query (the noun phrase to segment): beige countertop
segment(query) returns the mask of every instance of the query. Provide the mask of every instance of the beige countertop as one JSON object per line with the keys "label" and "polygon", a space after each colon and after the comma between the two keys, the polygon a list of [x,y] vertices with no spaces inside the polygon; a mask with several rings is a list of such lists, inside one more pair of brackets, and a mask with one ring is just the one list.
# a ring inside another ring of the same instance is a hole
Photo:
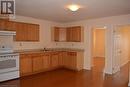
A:
{"label": "beige countertop", "polygon": [[84,49],[77,49],[73,48],[75,49],[69,48],[46,48],[48,49],[43,50],[45,49],[36,49],[22,50],[15,50],[14,53],[26,54],[27,53],[39,53],[52,52],[56,52],[57,50],[57,52],[61,51],[65,51],[76,52],[84,52]]}

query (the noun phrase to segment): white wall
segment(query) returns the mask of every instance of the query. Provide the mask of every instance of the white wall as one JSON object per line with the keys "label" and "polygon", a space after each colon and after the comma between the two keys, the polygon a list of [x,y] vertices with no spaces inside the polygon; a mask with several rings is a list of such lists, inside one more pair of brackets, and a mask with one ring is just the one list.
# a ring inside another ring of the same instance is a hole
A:
{"label": "white wall", "polygon": [[97,29],[93,29],[93,39],[92,37],[93,41],[93,56],[94,58],[98,58],[103,57],[104,59],[105,55],[105,31],[106,33],[105,29],[99,29],[95,28]]}
{"label": "white wall", "polygon": [[121,26],[119,30],[120,31],[121,39],[121,44],[120,42],[121,46],[121,52],[122,50],[121,54],[121,58],[120,60],[121,66],[122,66],[129,62],[130,58],[130,25],[128,26]]}
{"label": "white wall", "polygon": [[[37,19],[29,17],[20,16],[16,16],[16,19],[12,21],[15,21],[29,23],[39,24],[40,26],[40,41],[38,42],[16,42],[14,44],[14,48],[15,50],[30,49],[40,49],[46,47],[53,47],[54,44],[55,46],[55,44],[51,42],[51,28],[55,26],[62,26],[62,24],[60,23],[50,21]],[[21,46],[20,47],[20,43],[23,45]]]}
{"label": "white wall", "polygon": [[[16,16],[16,20],[15,21],[27,22],[32,23],[36,23],[40,24],[40,42],[21,42],[22,44],[22,46],[19,45],[19,42],[15,42],[14,47],[16,49],[37,49],[45,47],[45,46],[50,47],[55,47],[64,48],[62,47],[69,48],[78,48],[83,49],[85,50],[84,59],[84,68],[87,69],[91,69],[92,62],[91,57],[92,51],[91,53],[92,42],[91,37],[92,39],[92,28],[95,27],[100,27],[107,26],[106,32],[106,38],[108,42],[106,44],[107,48],[107,52],[106,57],[107,57],[105,61],[106,61],[105,68],[105,72],[111,74],[112,72],[112,60],[113,54],[112,56],[113,45],[112,38],[113,40],[112,34],[113,36],[113,30],[115,27],[115,25],[121,25],[130,24],[130,14],[126,15],[116,16],[109,17],[99,18],[98,19],[84,20],[75,22],[67,23],[58,23],[44,20],[40,20],[28,17],[18,16]],[[62,42],[56,42],[58,43],[51,42],[51,27],[55,26],[53,25],[62,26],[70,26],[79,25],[84,27],[84,41],[83,43],[79,43],[73,42],[74,43],[68,42],[70,43]]]}
{"label": "white wall", "polygon": [[85,56],[84,63],[84,68],[87,69],[91,69],[92,62],[91,59],[91,55],[92,57],[91,53],[92,49],[91,51],[92,44],[91,40],[92,34],[92,28],[95,27],[100,27],[107,26],[106,34],[106,38],[108,42],[106,43],[107,49],[107,53],[109,54],[106,54],[106,58],[107,57],[105,61],[106,61],[105,66],[105,72],[111,74],[112,74],[112,60],[113,54],[112,56],[113,44],[113,36],[112,38],[113,33],[113,29],[114,29],[116,25],[123,25],[130,24],[130,14],[127,15],[115,16],[101,18],[88,20],[79,21],[75,22],[66,23],[63,25],[68,26],[70,26],[79,25],[84,27],[84,32],[85,36],[84,39],[84,43],[64,43],[60,42],[62,43],[57,43],[57,46],[61,46],[62,44],[62,47],[77,48],[83,48],[85,49],[85,53],[84,58]]}
{"label": "white wall", "polygon": [[1,49],[4,45],[5,48],[13,48],[12,44],[13,46],[13,36],[0,36],[0,47]]}

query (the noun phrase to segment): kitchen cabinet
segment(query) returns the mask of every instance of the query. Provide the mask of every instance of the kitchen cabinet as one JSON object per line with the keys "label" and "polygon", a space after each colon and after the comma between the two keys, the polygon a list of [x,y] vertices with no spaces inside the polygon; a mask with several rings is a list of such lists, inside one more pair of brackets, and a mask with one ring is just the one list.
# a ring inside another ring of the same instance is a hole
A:
{"label": "kitchen cabinet", "polygon": [[51,66],[50,63],[50,54],[46,53],[44,54],[38,54],[40,55],[36,54],[36,56],[33,56],[33,72],[40,72],[46,70],[47,70],[52,67],[49,66]]}
{"label": "kitchen cabinet", "polygon": [[32,58],[28,55],[20,55],[20,75],[22,76],[23,75],[27,75],[31,73],[32,73]]}
{"label": "kitchen cabinet", "polygon": [[63,52],[59,52],[59,66],[63,66],[63,59],[64,57]]}
{"label": "kitchen cabinet", "polygon": [[62,67],[64,67],[66,63],[65,60],[65,59],[69,57],[67,57],[67,52],[66,51],[63,51],[59,52],[59,65]]}
{"label": "kitchen cabinet", "polygon": [[66,38],[67,42],[71,42],[72,40],[72,36],[73,38],[72,33],[72,28],[70,27],[68,28],[67,29],[67,33]]}
{"label": "kitchen cabinet", "polygon": [[10,31],[16,31],[16,22],[6,21],[5,24],[5,30]]}
{"label": "kitchen cabinet", "polygon": [[57,68],[66,68],[72,70],[76,70],[78,71],[83,69],[83,52],[63,51],[56,51],[52,52],[34,53],[36,52],[32,53],[30,53],[22,54],[20,56],[20,76],[32,75],[32,74],[48,71],[53,70]]}
{"label": "kitchen cabinet", "polygon": [[65,42],[66,40],[66,28],[62,27],[54,27],[54,29],[52,29],[52,35],[53,41],[58,42]]}
{"label": "kitchen cabinet", "polygon": [[78,70],[78,71],[83,69],[83,52],[66,52],[67,56],[68,57],[65,57],[63,61],[64,61],[64,67],[70,69],[74,70]]}
{"label": "kitchen cabinet", "polygon": [[81,26],[76,26],[72,27],[67,27],[67,36],[66,37],[68,42],[81,42],[83,38],[83,28],[82,30]]}
{"label": "kitchen cabinet", "polygon": [[54,41],[59,41],[59,37],[60,27],[54,27]]}
{"label": "kitchen cabinet", "polygon": [[59,65],[59,53],[57,52],[52,52],[51,55],[51,67],[54,68],[58,67]]}
{"label": "kitchen cabinet", "polygon": [[7,21],[3,20],[0,19],[0,30],[5,30],[5,22]]}
{"label": "kitchen cabinet", "polygon": [[17,23],[16,34],[16,41],[39,41],[39,25],[30,24],[24,23]]}
{"label": "kitchen cabinet", "polygon": [[61,27],[54,27],[54,29],[52,29],[52,37],[53,39],[52,40],[56,42],[83,42],[84,36],[84,32],[82,27],[80,26],[75,26],[71,27],[63,27],[65,28]]}
{"label": "kitchen cabinet", "polygon": [[43,70],[43,56],[39,54],[40,55],[32,56],[33,68],[33,72],[37,72]]}
{"label": "kitchen cabinet", "polygon": [[16,41],[27,41],[25,42],[30,41],[39,41],[39,25],[37,24],[25,23],[12,21],[4,20],[0,20],[0,30],[12,31],[16,31],[16,35],[14,39]]}
{"label": "kitchen cabinet", "polygon": [[15,40],[18,41],[27,41],[27,37],[28,35],[26,27],[27,24],[21,23],[17,23],[16,25],[17,29],[16,27],[16,33]]}
{"label": "kitchen cabinet", "polygon": [[49,53],[45,53],[41,56],[43,56],[43,69],[46,70],[50,68],[51,68],[50,55]]}
{"label": "kitchen cabinet", "polygon": [[76,52],[68,52],[67,55],[68,55],[67,60],[67,65],[66,63],[67,67],[67,68],[72,69],[76,69]]}
{"label": "kitchen cabinet", "polygon": [[27,37],[27,41],[39,41],[39,26],[37,25],[32,24],[28,24],[26,29],[27,35],[26,39]]}

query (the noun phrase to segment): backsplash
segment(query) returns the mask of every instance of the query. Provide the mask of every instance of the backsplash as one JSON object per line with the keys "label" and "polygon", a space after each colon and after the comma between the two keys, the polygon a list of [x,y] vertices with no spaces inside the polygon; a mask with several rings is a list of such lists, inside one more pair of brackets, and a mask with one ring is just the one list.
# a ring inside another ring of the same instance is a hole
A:
{"label": "backsplash", "polygon": [[13,48],[13,36],[0,36],[0,49],[4,49]]}

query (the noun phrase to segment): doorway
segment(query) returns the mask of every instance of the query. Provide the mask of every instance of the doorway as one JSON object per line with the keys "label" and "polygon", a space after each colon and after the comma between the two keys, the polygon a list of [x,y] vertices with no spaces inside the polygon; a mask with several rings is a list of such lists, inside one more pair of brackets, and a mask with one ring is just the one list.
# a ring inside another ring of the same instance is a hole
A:
{"label": "doorway", "polygon": [[[121,25],[120,27],[119,25],[115,31],[114,36],[117,36],[115,37],[114,38],[114,50],[113,48],[114,52],[113,69],[114,69],[113,73],[115,73],[120,70],[121,66],[122,67],[129,62],[130,58],[130,25]],[[116,70],[117,69],[119,70]]]}
{"label": "doorway", "polygon": [[92,61],[93,69],[94,71],[103,72],[104,71],[105,63],[105,45],[106,39],[105,41],[106,37],[105,39],[106,35],[106,28],[102,27],[104,28],[93,28],[93,32],[92,39],[93,37],[92,41],[93,40],[92,44],[93,42],[92,51]]}

